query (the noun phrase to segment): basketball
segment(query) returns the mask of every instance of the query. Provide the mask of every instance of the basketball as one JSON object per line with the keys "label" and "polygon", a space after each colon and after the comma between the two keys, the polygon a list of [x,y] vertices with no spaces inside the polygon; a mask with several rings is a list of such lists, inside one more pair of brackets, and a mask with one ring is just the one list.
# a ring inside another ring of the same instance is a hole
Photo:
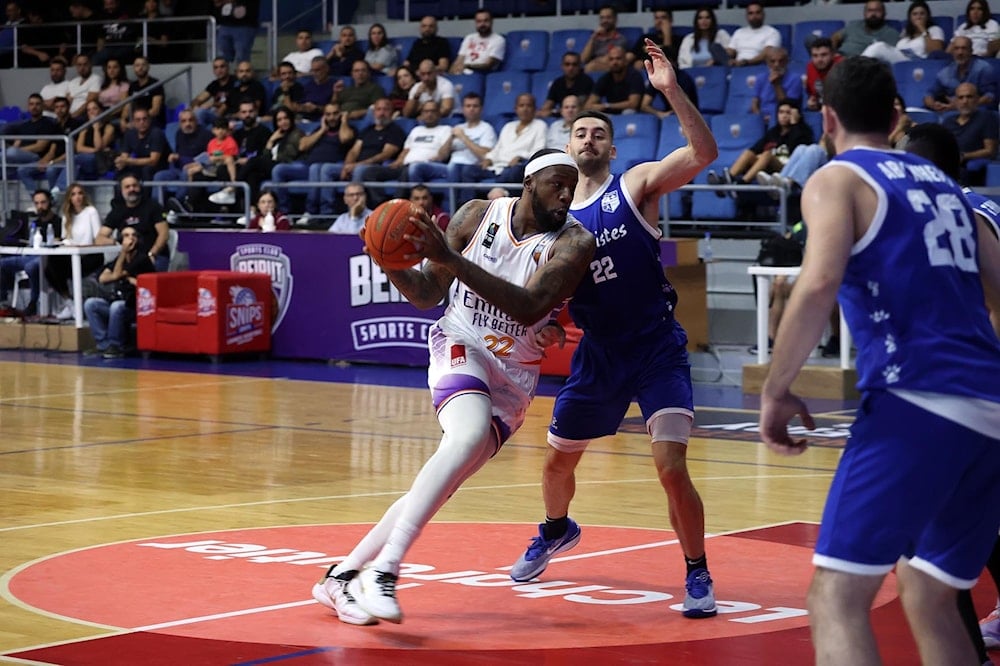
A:
{"label": "basketball", "polygon": [[428,217],[425,210],[404,199],[393,199],[383,203],[376,208],[367,219],[365,225],[365,242],[369,254],[381,268],[393,270],[403,270],[419,263],[419,259],[407,259],[403,256],[416,252],[414,245],[404,238],[405,234],[418,233],[418,229],[408,218],[420,216],[427,221]]}

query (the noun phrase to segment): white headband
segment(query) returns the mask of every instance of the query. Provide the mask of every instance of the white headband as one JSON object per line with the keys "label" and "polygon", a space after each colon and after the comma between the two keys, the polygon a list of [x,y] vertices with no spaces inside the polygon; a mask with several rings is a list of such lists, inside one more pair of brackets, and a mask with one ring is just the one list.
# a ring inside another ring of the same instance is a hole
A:
{"label": "white headband", "polygon": [[532,160],[526,165],[524,172],[525,177],[529,176],[540,170],[551,166],[562,165],[568,166],[577,169],[577,164],[565,152],[556,152],[543,155]]}

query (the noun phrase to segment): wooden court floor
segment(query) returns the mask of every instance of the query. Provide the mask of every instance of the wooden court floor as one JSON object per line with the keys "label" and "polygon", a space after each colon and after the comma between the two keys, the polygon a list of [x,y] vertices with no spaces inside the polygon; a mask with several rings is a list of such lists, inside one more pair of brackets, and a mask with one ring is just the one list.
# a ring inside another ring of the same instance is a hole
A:
{"label": "wooden court floor", "polygon": [[[520,555],[541,516],[540,473],[552,397],[538,397],[521,432],[450,500],[419,540],[401,580],[400,599],[407,616],[402,625],[350,628],[310,601],[309,588],[329,563],[336,561],[407,487],[440,438],[425,388],[137,369],[0,361],[0,663],[122,664],[669,663],[806,663],[812,660],[803,608],[811,542],[851,413],[834,409],[823,420],[826,435],[801,457],[775,457],[755,439],[753,410],[701,408],[689,452],[690,470],[705,502],[709,560],[723,612],[711,620],[689,621],[669,608],[683,592],[683,568],[638,416],[631,413],[618,435],[594,442],[581,463],[572,514],[584,527],[584,540],[535,587],[514,586],[502,571]],[[881,628],[894,644],[886,663],[914,663],[893,588],[882,592]]]}

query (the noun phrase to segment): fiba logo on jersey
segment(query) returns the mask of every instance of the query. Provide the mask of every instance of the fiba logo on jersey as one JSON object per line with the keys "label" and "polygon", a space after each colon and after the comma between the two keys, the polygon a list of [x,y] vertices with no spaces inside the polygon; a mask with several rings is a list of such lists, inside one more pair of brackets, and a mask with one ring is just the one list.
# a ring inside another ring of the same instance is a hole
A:
{"label": "fiba logo on jersey", "polygon": [[464,345],[454,345],[450,347],[451,366],[452,368],[466,364],[466,353]]}
{"label": "fiba logo on jersey", "polygon": [[489,224],[485,233],[484,239],[481,245],[486,248],[491,248],[495,240],[496,234],[499,229],[499,224],[494,222]]}
{"label": "fiba logo on jersey", "polygon": [[617,190],[613,190],[604,194],[601,200],[601,210],[608,213],[613,213],[617,210],[621,203],[618,192]]}
{"label": "fiba logo on jersey", "polygon": [[248,273],[264,273],[270,276],[272,291],[274,295],[272,333],[277,330],[289,307],[293,289],[293,279],[290,257],[284,253],[280,246],[256,243],[237,246],[230,258],[230,267],[232,271]]}

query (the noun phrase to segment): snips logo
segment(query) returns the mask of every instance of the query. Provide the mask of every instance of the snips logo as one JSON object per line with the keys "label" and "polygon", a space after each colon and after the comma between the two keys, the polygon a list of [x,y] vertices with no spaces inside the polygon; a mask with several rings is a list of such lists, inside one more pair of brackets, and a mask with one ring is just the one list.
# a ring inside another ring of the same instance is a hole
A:
{"label": "snips logo", "polygon": [[257,300],[257,296],[252,289],[236,285],[229,288],[229,301],[226,305],[226,316],[225,325],[226,344],[231,345],[235,344],[239,345],[248,343],[255,338],[263,334],[265,324],[264,317],[264,304]]}
{"label": "snips logo", "polygon": [[237,246],[230,258],[230,267],[232,271],[250,273],[264,273],[270,275],[272,290],[274,295],[273,316],[271,327],[272,332],[276,331],[288,310],[293,290],[293,280],[290,257],[285,254],[280,246],[256,243]]}

